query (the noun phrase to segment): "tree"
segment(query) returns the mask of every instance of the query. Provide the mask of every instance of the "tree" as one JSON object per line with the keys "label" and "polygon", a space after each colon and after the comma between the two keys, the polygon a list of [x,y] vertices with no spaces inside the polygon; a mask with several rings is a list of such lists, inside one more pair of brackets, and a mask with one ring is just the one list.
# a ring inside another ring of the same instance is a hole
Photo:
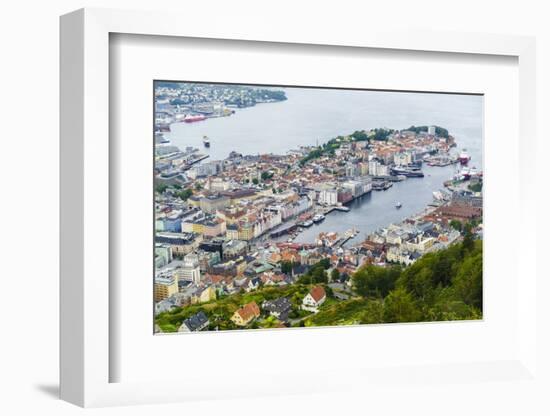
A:
{"label": "tree", "polygon": [[367,141],[368,139],[368,137],[365,131],[355,131],[351,136],[357,141]]}
{"label": "tree", "polygon": [[463,256],[466,251],[471,251],[474,246],[474,242],[473,235],[471,231],[471,225],[467,223],[464,227],[463,232],[463,244],[462,242]]}
{"label": "tree", "polygon": [[451,227],[460,232],[461,232],[463,227],[462,228],[462,223],[459,221],[454,219],[450,221],[449,224]]}
{"label": "tree", "polygon": [[161,183],[157,185],[155,189],[157,193],[158,192],[160,194],[164,193],[168,187],[168,185],[164,183]]}
{"label": "tree", "polygon": [[272,178],[273,177],[273,173],[268,171],[263,171],[261,174],[261,178],[264,182],[265,181]]}
{"label": "tree", "polygon": [[361,315],[359,320],[361,324],[371,324],[384,323],[384,306],[383,301],[377,300],[368,301],[364,311]]}
{"label": "tree", "polygon": [[174,195],[178,196],[181,199],[185,201],[191,196],[193,195],[193,191],[192,190],[188,188],[178,192]]}
{"label": "tree", "polygon": [[292,272],[293,264],[291,261],[282,261],[281,264],[281,269],[282,273],[287,274],[291,273]]}
{"label": "tree", "polygon": [[391,291],[384,301],[384,322],[392,323],[403,322],[417,322],[421,317],[421,313],[417,310],[413,296],[403,288],[398,288],[392,291]]}
{"label": "tree", "polygon": [[331,272],[331,281],[335,282],[340,280],[340,273],[338,269],[336,268],[334,268]]}
{"label": "tree", "polygon": [[257,178],[253,178],[252,180],[253,184],[257,185],[259,182],[259,180]]}
{"label": "tree", "polygon": [[480,182],[479,182],[472,184],[468,185],[468,187],[471,191],[476,192],[481,192],[482,188],[482,183]]}
{"label": "tree", "polygon": [[395,283],[401,272],[400,266],[394,266],[387,268],[371,265],[367,265],[358,270],[354,275],[353,278],[355,289],[357,293],[364,297],[385,297],[394,288]]}
{"label": "tree", "polygon": [[453,284],[457,297],[462,300],[467,304],[477,308],[482,309],[482,259],[482,254],[481,251],[473,256],[467,257],[461,265],[453,282]]}

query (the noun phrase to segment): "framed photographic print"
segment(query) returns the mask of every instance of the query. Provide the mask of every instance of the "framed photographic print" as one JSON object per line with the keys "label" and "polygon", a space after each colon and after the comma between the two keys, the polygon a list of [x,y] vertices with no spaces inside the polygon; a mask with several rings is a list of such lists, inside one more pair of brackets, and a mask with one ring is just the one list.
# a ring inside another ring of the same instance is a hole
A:
{"label": "framed photographic print", "polygon": [[483,95],[379,91],[163,81],[155,80],[154,84],[155,104],[155,333],[163,333],[250,329],[293,328],[323,326],[482,319],[483,151]]}
{"label": "framed photographic print", "polygon": [[[430,383],[441,385],[441,400],[453,397],[458,388],[499,397],[503,383],[510,389],[538,389],[536,353],[536,271],[532,248],[536,226],[528,168],[535,150],[534,41],[530,38],[496,35],[407,32],[396,29],[330,33],[315,24],[306,36],[297,26],[282,31],[270,26],[244,36],[233,34],[230,23],[206,29],[198,20],[181,25],[181,15],[85,9],[61,18],[61,398],[82,406],[97,406],[275,395],[364,391],[385,398],[388,384],[408,398],[412,388],[430,390]],[[511,234],[515,256],[503,257],[510,249]]]}

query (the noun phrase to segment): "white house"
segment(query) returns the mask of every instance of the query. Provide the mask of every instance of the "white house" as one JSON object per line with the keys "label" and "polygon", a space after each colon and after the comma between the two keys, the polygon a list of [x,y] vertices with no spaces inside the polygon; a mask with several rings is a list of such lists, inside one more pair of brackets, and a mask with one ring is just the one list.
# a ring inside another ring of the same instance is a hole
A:
{"label": "white house", "polygon": [[304,297],[302,304],[302,309],[314,312],[317,312],[317,308],[321,306],[325,302],[326,298],[326,292],[322,286],[316,286],[311,289],[309,293]]}

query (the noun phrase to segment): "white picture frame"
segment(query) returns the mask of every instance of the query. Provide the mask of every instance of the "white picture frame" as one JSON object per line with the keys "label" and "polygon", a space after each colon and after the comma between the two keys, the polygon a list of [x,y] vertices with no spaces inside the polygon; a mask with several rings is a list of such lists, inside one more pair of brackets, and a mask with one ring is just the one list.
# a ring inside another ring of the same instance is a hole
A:
{"label": "white picture frame", "polygon": [[[305,33],[298,28],[289,27],[284,31],[270,25],[243,35],[233,33],[230,23],[212,28],[202,25],[199,19],[186,20],[185,26],[178,14],[96,9],[83,9],[61,17],[61,278],[61,329],[60,348],[61,398],[82,407],[179,401],[216,397],[238,397],[265,393],[253,386],[244,393],[221,382],[212,382],[212,390],[204,394],[184,380],[180,383],[144,382],[112,382],[110,366],[117,358],[110,346],[110,312],[111,304],[109,279],[111,264],[109,258],[110,196],[110,173],[112,161],[109,157],[109,36],[118,33],[140,35],[273,42],[284,44],[323,45],[391,50],[426,51],[444,54],[497,55],[517,58],[519,70],[519,114],[520,214],[521,232],[518,236],[518,261],[525,265],[517,296],[519,328],[517,355],[496,362],[486,361],[459,364],[450,362],[433,365],[418,364],[414,369],[372,369],[367,373],[343,369],[331,373],[335,380],[350,379],[353,383],[323,383],[321,377],[306,387],[290,383],[284,393],[330,392],[348,389],[354,382],[376,388],[377,382],[388,383],[394,378],[413,374],[412,379],[429,384],[443,373],[467,383],[480,383],[485,378],[473,376],[482,374],[492,380],[499,379],[520,383],[528,379],[532,383],[538,383],[536,354],[537,342],[537,324],[536,281],[538,276],[532,251],[523,242],[535,240],[536,218],[532,213],[535,199],[534,183],[528,179],[528,165],[536,151],[535,88],[535,42],[533,38],[502,35],[367,30],[332,33],[314,25]],[[270,382],[274,385],[287,381],[286,374],[270,374]]]}

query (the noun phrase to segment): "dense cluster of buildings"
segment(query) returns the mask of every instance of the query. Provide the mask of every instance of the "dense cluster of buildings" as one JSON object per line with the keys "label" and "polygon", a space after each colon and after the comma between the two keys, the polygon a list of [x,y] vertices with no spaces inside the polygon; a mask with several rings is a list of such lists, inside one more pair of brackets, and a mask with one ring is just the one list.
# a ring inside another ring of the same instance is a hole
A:
{"label": "dense cluster of buildings", "polygon": [[[412,166],[433,154],[446,154],[454,144],[453,137],[439,138],[431,126],[426,132],[403,131],[391,133],[386,140],[356,140],[350,136],[339,138],[335,147],[329,152],[320,152],[318,147],[303,147],[281,155],[244,156],[233,151],[226,160],[197,163],[200,158],[195,149],[180,150],[158,140],[156,144],[155,243],[155,302],[157,314],[178,307],[206,302],[234,293],[254,291],[263,286],[292,284],[320,260],[329,259],[329,271],[338,269],[339,282],[346,284],[357,268],[367,263],[381,264],[392,263],[410,264],[425,253],[447,247],[462,236],[451,224],[452,220],[463,222],[482,217],[481,196],[457,193],[451,200],[429,210],[419,216],[377,231],[359,244],[345,248],[336,233],[324,233],[308,244],[274,241],[274,237],[301,226],[372,191],[376,181],[390,179],[392,166]],[[165,122],[163,110],[168,106],[196,110],[205,103],[219,102],[226,106],[235,101],[237,96],[247,103],[247,94],[237,89],[204,89],[196,85],[183,90],[166,86],[157,89],[157,125]],[[269,303],[244,305],[230,318],[236,326],[245,326],[259,317],[263,311],[284,321],[289,311],[288,302],[282,298]],[[183,321],[179,331],[196,331],[209,327],[208,317],[202,312]],[[314,311],[323,303],[326,295],[320,286],[304,299],[304,309]],[[302,161],[315,151],[319,153],[316,157]],[[255,96],[255,101],[274,98]]]}
{"label": "dense cluster of buildings", "polygon": [[167,82],[158,81],[155,86],[155,119],[156,131],[169,131],[171,123],[182,122],[191,122],[202,121],[207,118],[229,116],[234,112],[234,108],[250,107],[260,103],[266,103],[286,100],[285,92],[276,90],[255,88],[237,85]]}

